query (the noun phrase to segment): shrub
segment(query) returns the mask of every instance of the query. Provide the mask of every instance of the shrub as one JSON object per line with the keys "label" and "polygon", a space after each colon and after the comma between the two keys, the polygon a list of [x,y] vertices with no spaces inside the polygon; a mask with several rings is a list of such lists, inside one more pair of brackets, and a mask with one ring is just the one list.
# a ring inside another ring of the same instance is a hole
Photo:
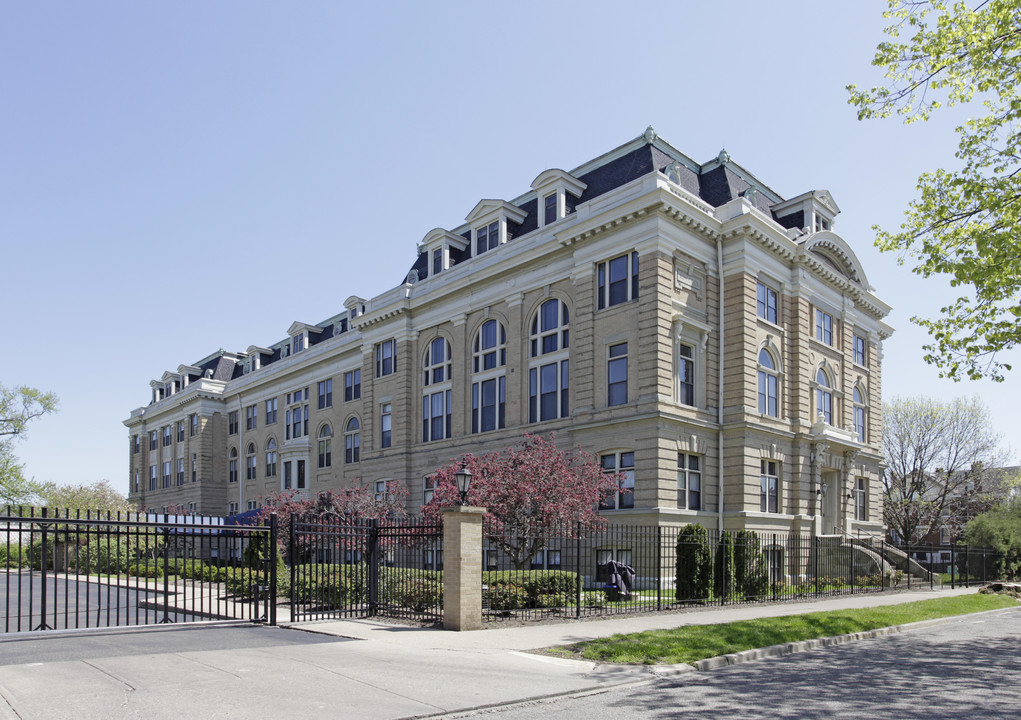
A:
{"label": "shrub", "polygon": [[539,598],[543,595],[558,594],[565,594],[573,598],[577,592],[578,574],[566,571],[546,570],[534,570],[530,571],[491,571],[483,572],[482,584],[491,586],[504,583],[517,585],[525,590],[527,598],[524,607],[541,607]]}
{"label": "shrub", "polygon": [[543,594],[539,596],[537,606],[540,608],[562,608],[574,605],[574,598],[573,594],[569,595],[566,593],[550,593],[548,594]]}
{"label": "shrub", "polygon": [[748,530],[742,530],[737,533],[734,549],[735,579],[737,591],[747,598],[760,597],[766,595],[769,589],[767,561],[761,550],[758,534],[754,531]]}
{"label": "shrub", "polygon": [[491,610],[500,611],[506,611],[518,609],[525,607],[528,601],[528,592],[522,587],[514,583],[502,581],[490,584],[483,592],[483,600],[484,606],[487,601]]}
{"label": "shrub", "polygon": [[19,568],[23,563],[27,565],[28,561],[27,553],[19,544],[0,544],[0,568]]}
{"label": "shrub", "polygon": [[297,601],[325,609],[335,608],[350,604],[364,602],[366,598],[365,576],[366,572],[363,565],[315,565],[299,568],[295,593]]}
{"label": "shrub", "polygon": [[680,601],[703,601],[709,598],[712,578],[712,563],[707,531],[702,525],[687,525],[678,533],[676,557],[676,599]]}
{"label": "shrub", "polygon": [[163,577],[163,573],[162,568],[158,565],[150,562],[149,564],[141,563],[132,564],[126,568],[126,575],[144,578],[159,578]]}
{"label": "shrub", "polygon": [[425,578],[413,578],[402,582],[392,582],[384,586],[381,602],[388,605],[410,610],[414,612],[422,612],[443,606],[443,585],[441,580]]}
{"label": "shrub", "polygon": [[724,531],[721,535],[716,551],[714,563],[714,590],[716,598],[729,598],[734,594],[735,586],[735,571],[734,542],[731,534]]}

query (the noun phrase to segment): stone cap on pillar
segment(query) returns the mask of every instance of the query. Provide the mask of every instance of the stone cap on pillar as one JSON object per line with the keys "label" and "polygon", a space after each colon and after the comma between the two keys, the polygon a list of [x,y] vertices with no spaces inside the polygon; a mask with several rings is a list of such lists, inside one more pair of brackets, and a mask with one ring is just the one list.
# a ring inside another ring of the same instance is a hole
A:
{"label": "stone cap on pillar", "polygon": [[440,512],[444,514],[450,514],[461,513],[471,515],[484,515],[487,511],[487,507],[469,506],[465,506],[449,506],[441,508]]}

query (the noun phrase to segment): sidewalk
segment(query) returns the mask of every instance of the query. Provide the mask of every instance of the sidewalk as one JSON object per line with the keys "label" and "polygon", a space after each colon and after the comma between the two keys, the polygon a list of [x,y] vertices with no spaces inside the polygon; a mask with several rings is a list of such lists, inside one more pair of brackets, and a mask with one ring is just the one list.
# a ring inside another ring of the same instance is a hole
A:
{"label": "sidewalk", "polygon": [[[470,709],[649,680],[653,677],[643,667],[606,665],[534,655],[522,651],[626,632],[845,608],[876,606],[976,592],[970,589],[855,595],[807,602],[721,607],[645,616],[458,633],[363,621],[322,621],[289,625],[292,629],[251,627],[181,630],[168,633],[113,634],[102,638],[109,646],[97,657],[3,665],[5,649],[11,658],[18,641],[0,642],[0,719],[41,720],[115,720],[121,718],[261,718],[281,715],[305,718],[354,718],[369,720],[434,716]],[[48,644],[49,650],[83,644],[82,636],[26,641]],[[230,633],[258,637],[243,647],[229,642]],[[201,648],[217,631],[229,639],[219,647]],[[144,649],[128,652],[131,643]]]}

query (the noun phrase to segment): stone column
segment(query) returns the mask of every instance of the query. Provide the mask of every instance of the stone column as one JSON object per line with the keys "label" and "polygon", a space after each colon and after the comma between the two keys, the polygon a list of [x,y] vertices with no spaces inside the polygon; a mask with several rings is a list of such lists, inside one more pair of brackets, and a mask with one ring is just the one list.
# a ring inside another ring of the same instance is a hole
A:
{"label": "stone column", "polygon": [[482,595],[482,520],[485,508],[469,506],[456,506],[443,509],[444,597],[444,629],[457,631],[481,629]]}

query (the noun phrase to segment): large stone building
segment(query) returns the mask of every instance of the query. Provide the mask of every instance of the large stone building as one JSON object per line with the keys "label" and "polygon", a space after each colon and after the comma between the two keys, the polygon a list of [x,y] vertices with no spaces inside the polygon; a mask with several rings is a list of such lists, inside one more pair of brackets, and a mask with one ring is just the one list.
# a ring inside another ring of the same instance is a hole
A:
{"label": "large stone building", "polygon": [[369,298],[349,297],[342,312],[315,324],[294,321],[281,341],[236,352],[220,351],[154,379],[150,402],[128,418],[130,499],[153,510],[173,506],[210,515],[251,509],[268,493],[288,487],[311,494],[356,483],[405,482],[412,511],[431,496],[429,473],[463,454],[506,447],[526,433],[556,433],[559,442],[598,454],[606,471],[621,473],[625,490],[603,504],[614,522],[827,533],[881,532],[881,351],[889,308],[874,293],[850,245],[832,230],[839,209],[828,192],[817,189],[785,200],[725,154],[700,165],[648,130],[642,136],[569,172],[551,168],[537,175],[529,191],[511,200],[483,199],[457,227],[426,232],[405,283]]}

